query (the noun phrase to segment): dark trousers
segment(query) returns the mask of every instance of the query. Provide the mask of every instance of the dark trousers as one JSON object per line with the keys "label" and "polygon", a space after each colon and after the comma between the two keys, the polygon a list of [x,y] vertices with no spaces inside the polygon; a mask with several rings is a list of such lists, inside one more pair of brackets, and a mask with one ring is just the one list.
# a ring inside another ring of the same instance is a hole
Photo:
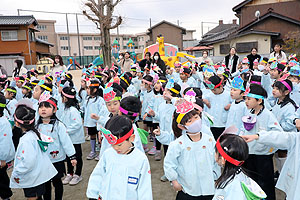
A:
{"label": "dark trousers", "polygon": [[13,135],[12,138],[15,149],[16,150],[18,146],[20,138],[22,135],[22,130],[19,128],[15,126],[14,126],[12,130]]}
{"label": "dark trousers", "polygon": [[[156,150],[161,150],[161,146],[162,146],[160,142],[155,138],[156,148]],[[168,145],[163,145],[164,151],[164,155],[166,155],[168,149]]]}
{"label": "dark trousers", "polygon": [[274,176],[273,155],[256,155],[250,154],[248,159],[247,159],[243,165],[246,169],[250,171],[249,174],[250,177],[259,184],[262,189],[263,189],[267,196],[267,200],[275,200],[275,191]]}
{"label": "dark trousers", "polygon": [[220,135],[224,132],[225,128],[226,127],[212,127],[210,128],[213,135],[216,141],[218,139]]}
{"label": "dark trousers", "polygon": [[[77,162],[75,173],[76,175],[81,176],[83,165],[82,155],[82,151],[81,144],[73,144],[73,145],[75,149],[76,154],[75,154]],[[66,158],[67,164],[67,173],[73,175],[74,173],[74,167],[72,165],[69,157]]]}
{"label": "dark trousers", "polygon": [[0,169],[0,197],[1,199],[5,199],[10,197],[12,196],[12,192],[9,186],[10,182],[10,180],[7,173],[7,164],[5,167],[1,168]]}
{"label": "dark trousers", "polygon": [[181,191],[180,191],[177,193],[176,200],[212,200],[214,195],[198,196],[192,196]]}
{"label": "dark trousers", "polygon": [[65,172],[65,166],[64,161],[60,161],[60,162],[53,163],[54,166],[58,172],[59,173],[45,184],[46,191],[44,195],[43,194],[44,200],[51,200],[52,188],[51,182],[53,184],[55,191],[55,200],[62,200],[63,196],[63,186],[61,178],[64,176]]}

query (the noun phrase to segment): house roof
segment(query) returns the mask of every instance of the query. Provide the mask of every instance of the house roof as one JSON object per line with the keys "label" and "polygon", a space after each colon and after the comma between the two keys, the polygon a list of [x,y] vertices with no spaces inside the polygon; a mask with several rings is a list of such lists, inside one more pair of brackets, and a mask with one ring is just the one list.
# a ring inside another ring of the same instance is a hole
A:
{"label": "house roof", "polygon": [[43,40],[36,38],[36,40],[35,38],[36,42],[43,44],[48,45],[52,47],[54,46],[54,45]]}
{"label": "house roof", "polygon": [[35,19],[33,15],[29,15],[27,16],[0,16],[0,25],[29,25],[34,24],[35,27],[38,23],[36,19]]}
{"label": "house roof", "polygon": [[186,51],[196,51],[199,50],[197,51],[202,50],[209,50],[213,49],[213,46],[198,46],[194,47],[188,47],[185,49],[183,50]]}
{"label": "house roof", "polygon": [[300,26],[300,21],[296,20],[280,14],[270,11],[269,12],[259,18],[259,20],[256,19],[244,26],[238,29],[238,32],[241,32],[245,30],[250,28],[256,24],[257,24],[270,17],[274,17],[285,21],[289,21],[288,22],[296,24]]}
{"label": "house roof", "polygon": [[243,7],[247,4],[253,1],[251,0],[246,0],[242,2],[234,7],[233,8],[232,10],[235,12],[238,12],[236,11]]}
{"label": "house roof", "polygon": [[165,23],[178,28],[184,31],[186,31],[186,29],[182,27],[177,25],[164,20],[156,24],[147,30],[150,31],[154,28],[164,23]]}
{"label": "house roof", "polygon": [[220,24],[220,25],[213,29],[211,33],[206,33],[206,36],[201,40],[197,46],[200,46],[214,43],[214,41],[222,40],[223,39],[227,38],[227,37],[238,29],[238,25],[236,24],[225,24],[228,25],[230,26],[223,26],[224,24]]}

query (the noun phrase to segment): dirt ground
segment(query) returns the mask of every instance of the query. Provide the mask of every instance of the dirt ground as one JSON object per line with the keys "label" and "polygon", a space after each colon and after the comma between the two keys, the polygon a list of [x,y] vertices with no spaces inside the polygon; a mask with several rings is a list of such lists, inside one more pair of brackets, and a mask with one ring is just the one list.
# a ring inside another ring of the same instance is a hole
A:
{"label": "dirt ground", "polygon": [[[78,200],[82,200],[87,199],[86,194],[86,190],[88,182],[89,177],[92,171],[98,162],[94,160],[86,160],[86,156],[90,153],[90,143],[86,142],[82,145],[83,153],[83,160],[84,162],[83,167],[83,171],[82,175],[83,179],[78,185],[74,186],[70,186],[68,185],[64,186],[64,199],[67,200],[75,199]],[[168,182],[161,183],[160,178],[163,174],[163,161],[155,161],[153,156],[148,156],[151,168],[152,180],[152,186],[153,196],[154,200],[174,200],[176,196],[176,193]],[[24,197],[23,190],[19,189],[14,189],[13,192],[12,200],[18,200],[25,199]],[[80,85],[80,77],[81,73],[80,69],[75,71],[71,71],[75,84],[79,89]],[[277,200],[284,200],[284,194],[277,190],[276,192]],[[10,169],[9,174],[10,174],[12,169]]]}

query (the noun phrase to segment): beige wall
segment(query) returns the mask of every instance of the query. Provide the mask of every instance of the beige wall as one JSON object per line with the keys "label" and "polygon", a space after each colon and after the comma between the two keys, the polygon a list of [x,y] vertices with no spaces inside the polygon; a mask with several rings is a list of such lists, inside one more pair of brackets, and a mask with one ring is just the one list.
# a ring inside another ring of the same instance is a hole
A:
{"label": "beige wall", "polygon": [[50,47],[50,53],[56,55],[58,51],[57,40],[57,38],[55,30],[55,25],[53,25],[57,22],[54,20],[37,20],[39,25],[45,25],[46,27],[46,29],[44,30],[39,29],[40,32],[36,32],[35,34],[38,39],[38,36],[47,36],[48,38],[47,42],[48,42],[54,45],[54,47]]}
{"label": "beige wall", "polygon": [[220,54],[220,45],[223,44],[230,44],[231,47],[235,47],[236,45],[236,43],[245,42],[258,42],[258,53],[261,54],[268,54],[270,53],[271,45],[271,37],[266,35],[252,34],[244,36],[241,37],[226,41],[226,42],[217,43],[213,45],[214,47],[214,56],[224,56],[227,54]]}
{"label": "beige wall", "polygon": [[249,6],[258,5],[266,4],[275,3],[285,2],[292,1],[296,1],[294,0],[255,0],[250,3],[245,6]]}

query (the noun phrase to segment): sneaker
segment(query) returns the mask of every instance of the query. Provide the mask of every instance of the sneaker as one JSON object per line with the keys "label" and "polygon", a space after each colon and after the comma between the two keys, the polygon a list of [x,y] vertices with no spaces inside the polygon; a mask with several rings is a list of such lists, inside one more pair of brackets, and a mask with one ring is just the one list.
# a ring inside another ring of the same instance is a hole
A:
{"label": "sneaker", "polygon": [[90,141],[90,136],[88,135],[84,137],[86,138],[85,139],[86,141]]}
{"label": "sneaker", "polygon": [[99,153],[95,158],[94,160],[99,161],[100,159],[99,155],[100,157]]}
{"label": "sneaker", "polygon": [[72,180],[73,176],[71,174],[67,174],[67,176],[65,176],[65,177],[62,181],[63,185],[70,184],[68,183]]}
{"label": "sneaker", "polygon": [[93,152],[89,152],[91,153],[86,157],[87,160],[91,160],[95,158],[97,155],[97,154]]}
{"label": "sneaker", "polygon": [[157,150],[155,154],[155,158],[154,156],[155,161],[160,161],[161,159],[161,151],[159,150]]}
{"label": "sneaker", "polygon": [[144,147],[144,152],[147,153],[149,152],[149,148],[148,147]]}
{"label": "sneaker", "polygon": [[154,145],[152,148],[148,153],[150,155],[155,155],[156,153],[156,147]]}
{"label": "sneaker", "polygon": [[74,186],[72,185],[76,185],[82,180],[82,176],[77,176],[79,175],[74,174],[72,179],[69,183],[69,185]]}
{"label": "sneaker", "polygon": [[167,182],[168,180],[164,174],[160,179],[162,182]]}

